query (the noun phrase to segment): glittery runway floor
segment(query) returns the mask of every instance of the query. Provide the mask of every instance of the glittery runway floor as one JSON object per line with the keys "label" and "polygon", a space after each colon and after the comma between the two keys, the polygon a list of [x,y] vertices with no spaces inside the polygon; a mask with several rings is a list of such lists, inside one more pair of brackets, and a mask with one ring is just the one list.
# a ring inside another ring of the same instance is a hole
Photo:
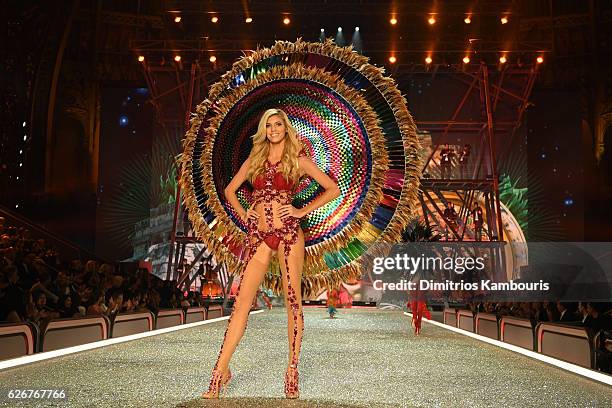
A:
{"label": "glittery runway floor", "polygon": [[225,321],[105,347],[0,372],[0,387],[3,393],[12,388],[33,389],[64,388],[69,396],[66,402],[45,405],[38,401],[15,403],[0,399],[0,406],[143,407],[251,407],[270,406],[293,407],[541,407],[612,407],[612,388],[496,347],[425,323],[422,335],[416,338],[412,333],[408,318],[400,312],[362,309],[341,310],[337,319],[330,320],[323,309],[306,308],[305,313],[306,330],[300,366],[301,400],[288,401],[283,398],[283,375],[287,360],[286,312],[280,309],[251,316],[246,334],[231,363],[234,379],[221,401],[205,401],[198,397],[207,387],[209,373],[215,361],[226,323]]}

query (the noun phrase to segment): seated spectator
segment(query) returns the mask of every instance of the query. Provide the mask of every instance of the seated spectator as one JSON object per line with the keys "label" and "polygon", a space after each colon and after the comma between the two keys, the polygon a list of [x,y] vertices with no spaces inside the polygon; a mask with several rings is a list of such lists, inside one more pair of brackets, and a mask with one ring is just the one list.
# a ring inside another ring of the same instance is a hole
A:
{"label": "seated spectator", "polygon": [[587,309],[586,302],[579,302],[578,305],[578,314],[581,322],[583,326],[588,326],[590,323],[591,318],[589,314]]}
{"label": "seated spectator", "polygon": [[77,294],[71,286],[72,282],[72,278],[66,270],[59,270],[50,290],[58,296],[61,297],[71,296],[74,300]]}
{"label": "seated spectator", "polygon": [[532,305],[532,316],[536,323],[549,321],[548,320],[548,315],[545,310],[543,306],[542,302],[534,302]]}
{"label": "seated spectator", "polygon": [[124,278],[120,275],[113,275],[112,280],[112,288],[115,289],[122,288],[123,286]]}
{"label": "seated spectator", "polygon": [[530,303],[526,302],[520,302],[518,309],[515,315],[518,317],[526,319],[532,319],[532,308]]}
{"label": "seated spectator", "polygon": [[35,264],[35,267],[38,271],[38,278],[35,283],[31,286],[30,290],[33,292],[41,291],[45,294],[45,298],[48,298],[53,304],[57,304],[59,300],[59,296],[58,296],[49,289],[52,288],[51,278],[48,272],[39,264]]}
{"label": "seated spectator", "polygon": [[155,314],[156,314],[156,316],[159,311],[160,307],[161,299],[160,295],[158,291],[154,289],[151,289],[148,293],[148,297],[147,308]]}
{"label": "seated spectator", "polygon": [[556,305],[559,315],[558,322],[574,322],[579,321],[579,317],[575,314],[576,308],[576,304],[569,302],[562,302],[558,301]]}
{"label": "seated spectator", "polygon": [[13,323],[18,323],[24,321],[26,317],[26,304],[27,299],[25,291],[18,285],[19,278],[17,270],[14,266],[6,266],[2,271],[2,277],[0,280],[0,321],[5,321]]}
{"label": "seated spectator", "polygon": [[79,313],[76,307],[73,303],[71,295],[67,295],[60,298],[58,313],[60,318],[67,318],[80,317]]}
{"label": "seated spectator", "polygon": [[107,299],[107,304],[108,306],[106,314],[112,319],[119,313],[122,312],[123,300],[123,292],[120,288],[115,288],[111,290],[109,295]]}
{"label": "seated spectator", "polygon": [[147,307],[148,300],[148,296],[147,292],[143,292],[138,295],[138,299],[136,303],[135,304],[135,311],[139,312],[150,311]]}
{"label": "seated spectator", "polygon": [[46,326],[50,320],[61,317],[59,313],[50,309],[46,303],[46,294],[42,291],[33,291],[31,298],[31,302],[29,305],[28,316],[28,320],[38,324],[42,332],[44,332]]}
{"label": "seated spectator", "polygon": [[548,320],[550,322],[554,322],[559,320],[558,317],[558,311],[556,305],[551,302],[544,302],[544,304],[543,305],[546,311]]}
{"label": "seated spectator", "polygon": [[139,294],[127,292],[125,298],[126,296],[126,299],[124,303],[123,311],[126,312],[134,312],[140,302],[140,298]]}
{"label": "seated spectator", "polygon": [[87,311],[87,307],[92,304],[96,300],[94,296],[94,289],[85,284],[79,284],[77,291],[77,295],[80,305],[83,306]]}
{"label": "seated spectator", "polygon": [[612,319],[609,315],[605,314],[605,305],[601,303],[595,302],[587,302],[587,310],[591,318],[585,326],[586,327],[591,330],[593,335],[601,330],[608,330],[612,329]]}
{"label": "seated spectator", "polygon": [[97,300],[87,308],[87,315],[96,315],[107,314],[108,309],[105,303],[105,298],[103,290],[98,292]]}

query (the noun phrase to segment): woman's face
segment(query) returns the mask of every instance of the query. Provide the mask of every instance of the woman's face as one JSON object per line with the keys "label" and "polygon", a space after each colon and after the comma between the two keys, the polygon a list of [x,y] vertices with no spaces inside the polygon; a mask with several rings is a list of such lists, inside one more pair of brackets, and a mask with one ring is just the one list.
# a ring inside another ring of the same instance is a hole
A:
{"label": "woman's face", "polygon": [[286,134],[286,129],[284,121],[282,117],[278,115],[273,115],[268,118],[266,125],[266,135],[270,143],[280,143],[285,138]]}

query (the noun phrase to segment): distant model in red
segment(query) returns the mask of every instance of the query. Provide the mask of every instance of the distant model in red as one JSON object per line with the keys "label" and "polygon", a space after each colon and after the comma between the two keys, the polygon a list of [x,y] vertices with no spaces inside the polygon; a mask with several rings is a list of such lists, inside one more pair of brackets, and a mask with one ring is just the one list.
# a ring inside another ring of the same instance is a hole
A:
{"label": "distant model in red", "polygon": [[431,315],[424,300],[419,298],[416,298],[410,302],[410,307],[412,314],[412,325],[415,331],[415,335],[419,335],[421,330],[421,326],[422,318],[424,317],[431,320]]}

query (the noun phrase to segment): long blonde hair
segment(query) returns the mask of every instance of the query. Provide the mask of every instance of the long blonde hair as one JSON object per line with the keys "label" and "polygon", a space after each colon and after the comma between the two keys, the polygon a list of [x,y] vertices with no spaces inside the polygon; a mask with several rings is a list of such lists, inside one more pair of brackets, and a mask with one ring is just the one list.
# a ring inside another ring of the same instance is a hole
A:
{"label": "long blonde hair", "polygon": [[265,164],[268,158],[270,146],[266,133],[266,125],[269,118],[275,115],[280,116],[284,121],[286,133],[284,148],[280,164],[280,172],[284,175],[286,179],[295,182],[299,180],[299,175],[298,156],[302,148],[297,136],[297,132],[290,122],[288,117],[285,112],[280,109],[268,109],[263,114],[259,122],[256,134],[252,136],[253,142],[253,146],[249,156],[250,162],[247,178],[252,182],[261,174],[265,171]]}

